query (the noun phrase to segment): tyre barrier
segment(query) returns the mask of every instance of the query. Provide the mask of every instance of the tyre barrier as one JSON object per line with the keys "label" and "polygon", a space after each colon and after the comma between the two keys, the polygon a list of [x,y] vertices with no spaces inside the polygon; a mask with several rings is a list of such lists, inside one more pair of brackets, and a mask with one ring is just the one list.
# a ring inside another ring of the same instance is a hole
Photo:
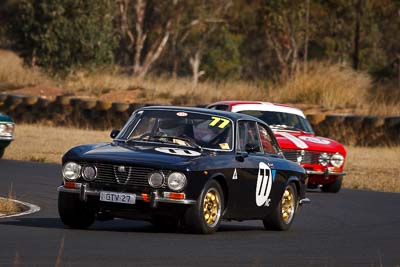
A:
{"label": "tyre barrier", "polygon": [[[30,96],[6,94],[0,94],[0,111],[11,116],[16,123],[43,123],[47,125],[62,126],[69,126],[83,128],[102,130],[107,130],[113,128],[120,129],[134,111],[140,108],[158,104],[140,103],[120,103],[96,100],[97,99],[76,98],[69,96],[58,96],[53,100],[43,98],[35,96]],[[376,146],[381,145],[400,145],[400,116],[385,117],[375,116],[368,116],[316,113],[308,114],[307,117],[317,135],[328,137],[348,145]]]}

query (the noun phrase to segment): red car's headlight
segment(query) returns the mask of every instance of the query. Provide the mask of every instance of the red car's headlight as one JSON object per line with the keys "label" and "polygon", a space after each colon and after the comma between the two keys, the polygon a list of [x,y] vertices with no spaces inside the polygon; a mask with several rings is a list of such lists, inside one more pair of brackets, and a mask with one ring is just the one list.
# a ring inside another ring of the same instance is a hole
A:
{"label": "red car's headlight", "polygon": [[330,162],[334,167],[338,168],[342,166],[344,162],[344,157],[340,153],[336,153],[331,156]]}

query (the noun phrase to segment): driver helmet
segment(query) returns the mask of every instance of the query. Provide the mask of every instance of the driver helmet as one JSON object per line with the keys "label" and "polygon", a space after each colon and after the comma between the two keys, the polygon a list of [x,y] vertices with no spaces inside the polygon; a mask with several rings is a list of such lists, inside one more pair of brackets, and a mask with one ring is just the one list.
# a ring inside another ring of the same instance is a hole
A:
{"label": "driver helmet", "polygon": [[180,136],[184,134],[186,124],[184,119],[178,118],[164,118],[159,121],[159,125],[158,130],[162,135],[171,136]]}

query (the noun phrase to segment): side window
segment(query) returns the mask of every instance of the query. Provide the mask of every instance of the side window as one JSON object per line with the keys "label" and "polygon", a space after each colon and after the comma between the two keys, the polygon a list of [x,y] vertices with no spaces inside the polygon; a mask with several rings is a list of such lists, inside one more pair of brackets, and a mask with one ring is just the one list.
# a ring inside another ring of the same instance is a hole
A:
{"label": "side window", "polygon": [[238,140],[238,150],[241,151],[245,151],[245,147],[247,143],[253,145],[258,146],[258,147],[255,152],[260,152],[261,150],[260,145],[260,141],[258,133],[258,130],[256,122],[248,121],[239,121]]}
{"label": "side window", "polygon": [[259,130],[259,135],[261,140],[261,144],[263,148],[264,153],[269,153],[276,154],[278,153],[277,149],[274,144],[272,140],[273,140],[272,138],[265,127],[259,124],[258,126]]}

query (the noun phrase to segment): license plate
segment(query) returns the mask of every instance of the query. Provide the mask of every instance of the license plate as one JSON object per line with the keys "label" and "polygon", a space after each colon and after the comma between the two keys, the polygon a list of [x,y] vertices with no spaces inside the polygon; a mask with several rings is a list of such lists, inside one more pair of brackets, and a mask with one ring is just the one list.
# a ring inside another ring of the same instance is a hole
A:
{"label": "license plate", "polygon": [[135,194],[121,193],[111,192],[105,191],[101,191],[100,194],[100,201],[109,202],[119,203],[130,204],[135,204],[136,200],[136,196]]}

